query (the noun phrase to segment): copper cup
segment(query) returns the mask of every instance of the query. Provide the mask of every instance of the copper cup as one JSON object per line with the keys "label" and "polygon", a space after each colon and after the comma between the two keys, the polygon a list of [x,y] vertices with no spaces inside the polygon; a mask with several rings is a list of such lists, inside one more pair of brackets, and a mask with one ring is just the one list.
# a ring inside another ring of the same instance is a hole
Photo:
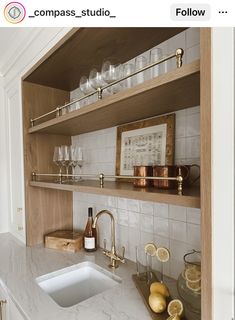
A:
{"label": "copper cup", "polygon": [[[134,176],[146,177],[147,176],[152,177],[153,175],[153,167],[151,166],[134,166]],[[133,183],[135,187],[149,187],[153,186],[152,180],[142,178],[144,179],[134,179],[134,181]]]}
{"label": "copper cup", "polygon": [[[188,187],[198,180],[200,176],[200,166],[194,164],[192,165],[170,165],[160,166],[158,165],[153,167],[153,176],[156,177],[166,177],[164,178],[173,177],[177,177],[179,174],[179,169],[181,169],[181,174],[183,178],[183,185]],[[179,186],[178,185],[176,180],[154,180],[153,184],[155,188],[164,189],[175,189]],[[199,174],[198,175],[195,179],[191,180],[190,175],[191,177],[191,168],[196,166],[199,170]]]}
{"label": "copper cup", "polygon": [[[169,165],[161,166],[158,165],[153,167],[153,176],[156,177],[162,177],[166,178],[171,177],[175,177],[176,175],[176,166],[172,165]],[[177,187],[176,181],[172,180],[154,180],[153,185],[154,183],[154,187],[161,189],[173,189]]]}

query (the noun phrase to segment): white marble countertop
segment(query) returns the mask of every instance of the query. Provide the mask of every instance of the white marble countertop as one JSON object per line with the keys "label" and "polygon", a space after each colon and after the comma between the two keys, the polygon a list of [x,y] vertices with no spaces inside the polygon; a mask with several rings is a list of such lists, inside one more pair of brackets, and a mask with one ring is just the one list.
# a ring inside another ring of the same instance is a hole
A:
{"label": "white marble countertop", "polygon": [[2,283],[7,290],[9,295],[24,315],[25,319],[30,320],[108,320],[149,320],[150,316],[131,278],[132,274],[135,273],[135,264],[129,261],[112,272],[122,279],[122,283],[117,286],[69,308],[63,308],[56,304],[36,283],[35,278],[63,268],[77,264],[84,261],[89,261],[94,263],[109,271],[108,264],[109,260],[99,251],[93,254],[88,254],[83,251],[76,253],[70,253],[47,249],[43,247],[26,247],[17,240],[11,234],[0,234],[0,279]]}

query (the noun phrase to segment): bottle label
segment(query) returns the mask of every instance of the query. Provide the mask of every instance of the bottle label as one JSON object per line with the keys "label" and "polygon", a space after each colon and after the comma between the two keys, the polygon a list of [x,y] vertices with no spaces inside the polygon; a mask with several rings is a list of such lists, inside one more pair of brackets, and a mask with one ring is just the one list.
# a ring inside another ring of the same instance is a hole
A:
{"label": "bottle label", "polygon": [[95,247],[95,238],[93,237],[86,237],[84,238],[85,242],[84,240],[85,244],[84,242],[85,249],[94,249]]}

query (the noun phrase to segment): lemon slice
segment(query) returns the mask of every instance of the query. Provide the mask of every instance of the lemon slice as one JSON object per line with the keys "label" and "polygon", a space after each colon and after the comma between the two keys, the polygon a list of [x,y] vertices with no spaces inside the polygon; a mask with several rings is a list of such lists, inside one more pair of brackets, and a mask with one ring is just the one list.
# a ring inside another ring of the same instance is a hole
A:
{"label": "lemon slice", "polygon": [[176,299],[169,302],[168,306],[167,310],[169,315],[172,316],[181,316],[183,312],[183,306],[182,302],[178,299]]}
{"label": "lemon slice", "polygon": [[200,281],[196,282],[194,282],[186,281],[186,284],[187,288],[195,292],[199,292],[201,289],[201,283]]}
{"label": "lemon slice", "polygon": [[168,261],[170,257],[170,253],[169,250],[163,247],[159,247],[158,249],[157,247],[156,255],[159,261],[163,262],[167,262]]}
{"label": "lemon slice", "polygon": [[185,270],[185,276],[186,280],[193,283],[193,282],[197,282],[196,283],[201,280],[201,273],[200,269],[193,266],[192,267]]}
{"label": "lemon slice", "polygon": [[154,256],[156,255],[157,248],[154,243],[147,243],[144,248],[145,249],[145,253],[153,257]]}

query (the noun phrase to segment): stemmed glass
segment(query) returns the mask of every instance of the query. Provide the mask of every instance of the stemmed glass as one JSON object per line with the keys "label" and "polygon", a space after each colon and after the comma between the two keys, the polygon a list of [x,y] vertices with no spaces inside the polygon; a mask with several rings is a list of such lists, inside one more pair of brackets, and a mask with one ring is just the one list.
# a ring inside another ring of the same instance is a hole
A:
{"label": "stemmed glass", "polygon": [[[107,84],[103,79],[101,74],[102,73],[98,71],[97,68],[93,68],[90,72],[89,77],[89,81],[91,86],[95,89],[101,88]],[[102,94],[102,98],[108,94],[107,90],[103,90]]]}
{"label": "stemmed glass", "polygon": [[[78,168],[79,166],[80,172],[81,175],[81,171],[83,162],[83,155],[82,148],[77,146],[71,146],[71,155],[70,166],[72,166],[74,170],[77,166]],[[79,179],[75,179],[75,180],[82,181],[82,177],[77,178]]]}
{"label": "stemmed glass", "polygon": [[[94,90],[90,83],[89,79],[85,76],[82,76],[80,79],[80,90],[86,95],[91,93],[95,91]],[[93,96],[88,97],[84,100],[86,100],[87,104],[89,104],[95,101],[94,99],[96,98]]]}
{"label": "stemmed glass", "polygon": [[62,167],[63,165],[66,169],[66,174],[68,178],[69,171],[69,169],[71,158],[71,153],[70,146],[66,145],[62,145],[61,147],[62,157]]}
{"label": "stemmed glass", "polygon": [[[122,67],[120,63],[119,63],[114,59],[108,59],[104,61],[102,65],[101,74],[103,81],[109,84],[117,80],[119,80],[122,76]],[[120,84],[116,84],[112,86],[111,86],[109,90],[112,93],[118,93],[116,92],[120,91]]]}
{"label": "stemmed glass", "polygon": [[59,168],[59,174],[63,173],[62,172],[62,165],[63,167],[62,163],[63,157],[62,150],[60,146],[55,146],[54,151],[53,157],[53,161]]}

